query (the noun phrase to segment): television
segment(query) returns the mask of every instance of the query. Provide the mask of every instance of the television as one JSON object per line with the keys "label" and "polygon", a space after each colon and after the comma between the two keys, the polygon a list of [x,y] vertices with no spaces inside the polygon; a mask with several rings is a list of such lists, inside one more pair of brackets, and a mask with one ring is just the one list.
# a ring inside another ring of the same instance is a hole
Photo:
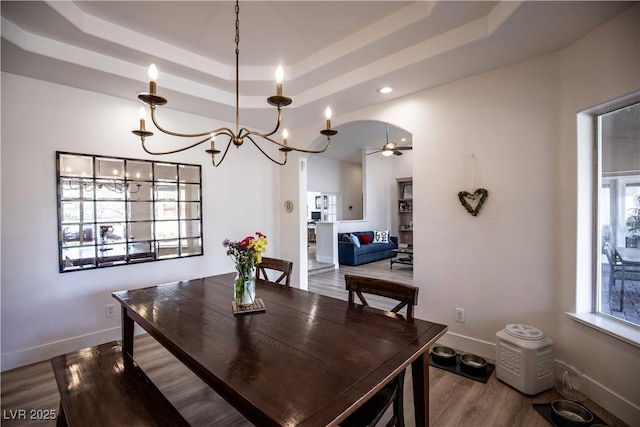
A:
{"label": "television", "polygon": [[314,221],[320,221],[321,219],[321,211],[312,211],[311,214],[311,220]]}

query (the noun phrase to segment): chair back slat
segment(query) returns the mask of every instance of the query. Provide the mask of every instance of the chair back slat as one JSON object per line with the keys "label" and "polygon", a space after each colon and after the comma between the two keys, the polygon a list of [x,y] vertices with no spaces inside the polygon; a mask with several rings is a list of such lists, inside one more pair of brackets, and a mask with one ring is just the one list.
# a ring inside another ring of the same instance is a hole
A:
{"label": "chair back slat", "polygon": [[362,305],[369,306],[369,305],[364,295],[361,291],[357,290],[355,292],[359,299]]}
{"label": "chair back slat", "polygon": [[407,306],[407,319],[413,318],[413,307],[418,303],[418,288],[413,286],[397,282],[369,277],[349,275],[345,275],[345,282],[349,303],[355,303],[354,294],[357,295],[362,305],[369,306],[364,296],[365,293],[389,298],[399,302],[391,311],[397,314],[403,307]]}
{"label": "chair back slat", "polygon": [[614,265],[614,263],[613,254],[611,248],[608,243],[605,243],[604,248],[605,253],[608,262],[611,267],[612,269]]}
{"label": "chair back slat", "polygon": [[[293,262],[275,258],[263,257],[261,263],[257,265],[256,277],[259,279],[286,286],[290,286],[290,278],[293,267]],[[277,279],[273,280],[268,277],[268,270],[280,272],[281,273]]]}

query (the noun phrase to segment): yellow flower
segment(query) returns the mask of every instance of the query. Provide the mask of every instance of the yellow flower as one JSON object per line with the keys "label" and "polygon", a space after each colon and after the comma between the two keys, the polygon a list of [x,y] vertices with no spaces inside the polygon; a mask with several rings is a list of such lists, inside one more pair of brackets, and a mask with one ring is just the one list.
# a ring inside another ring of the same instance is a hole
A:
{"label": "yellow flower", "polygon": [[255,232],[257,237],[248,236],[241,241],[236,242],[225,239],[223,242],[223,246],[227,248],[227,255],[231,256],[235,263],[237,271],[249,271],[262,261],[262,254],[266,251],[267,241],[267,237],[263,234],[259,232]]}

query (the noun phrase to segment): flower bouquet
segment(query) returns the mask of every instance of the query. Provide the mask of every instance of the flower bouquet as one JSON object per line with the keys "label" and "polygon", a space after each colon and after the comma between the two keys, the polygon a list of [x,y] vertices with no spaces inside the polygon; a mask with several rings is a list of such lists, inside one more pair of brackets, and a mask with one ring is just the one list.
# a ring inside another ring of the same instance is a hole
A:
{"label": "flower bouquet", "polygon": [[247,306],[253,304],[255,299],[255,279],[256,265],[260,263],[262,259],[262,254],[266,251],[267,239],[266,235],[256,231],[256,237],[252,236],[248,236],[240,241],[232,241],[226,238],[223,242],[223,246],[227,249],[227,254],[231,257],[234,262],[236,270],[236,277],[234,281],[234,300],[238,306]]}

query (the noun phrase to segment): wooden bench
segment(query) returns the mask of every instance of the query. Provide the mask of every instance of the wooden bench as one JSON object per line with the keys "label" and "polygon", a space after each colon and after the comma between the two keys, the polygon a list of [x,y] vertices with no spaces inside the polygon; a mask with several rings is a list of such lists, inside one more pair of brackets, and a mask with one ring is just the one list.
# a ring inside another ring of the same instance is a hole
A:
{"label": "wooden bench", "polygon": [[190,425],[136,364],[131,360],[125,365],[121,346],[117,341],[107,343],[52,358],[52,364],[60,395],[60,412],[58,417],[57,426],[182,426]]}

